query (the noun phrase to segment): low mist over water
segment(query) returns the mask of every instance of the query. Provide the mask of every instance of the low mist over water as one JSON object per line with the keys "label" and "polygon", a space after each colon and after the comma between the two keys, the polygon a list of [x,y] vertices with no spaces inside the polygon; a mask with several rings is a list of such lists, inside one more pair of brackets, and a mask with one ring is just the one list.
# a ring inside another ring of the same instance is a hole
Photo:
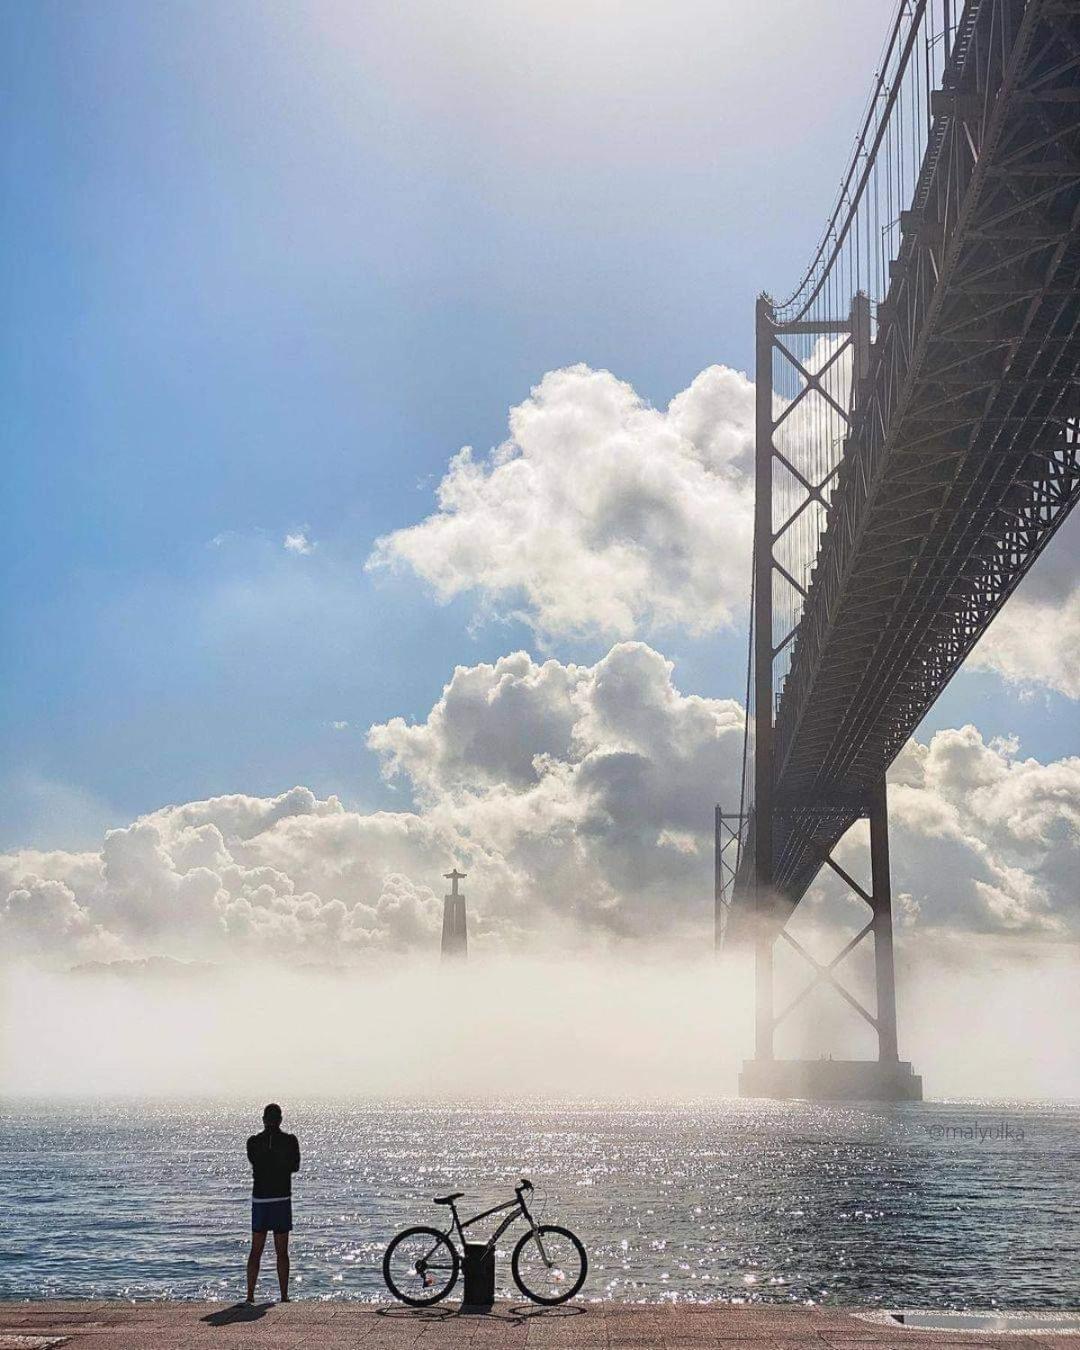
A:
{"label": "low mist over water", "polygon": [[[369,1097],[483,1098],[515,1093],[556,1097],[692,1098],[735,1094],[738,1068],[752,1045],[752,985],[747,967],[701,955],[638,960],[603,952],[586,957],[482,958],[456,968],[405,956],[350,970],[259,966],[126,965],[63,973],[17,968],[6,973],[2,1024],[9,1029],[0,1059],[0,1089],[15,1095],[245,1095],[257,1100],[323,1094]],[[955,968],[923,948],[901,985],[900,1050],[922,1074],[929,1097],[1080,1098],[1080,983],[1074,958],[1043,949],[1038,965],[995,958],[989,946],[983,965],[972,956]],[[827,987],[813,993],[776,1038],[780,1056],[875,1056],[873,1033]],[[805,967],[782,972],[778,1008],[810,978]],[[844,981],[868,1002],[855,964]]]}

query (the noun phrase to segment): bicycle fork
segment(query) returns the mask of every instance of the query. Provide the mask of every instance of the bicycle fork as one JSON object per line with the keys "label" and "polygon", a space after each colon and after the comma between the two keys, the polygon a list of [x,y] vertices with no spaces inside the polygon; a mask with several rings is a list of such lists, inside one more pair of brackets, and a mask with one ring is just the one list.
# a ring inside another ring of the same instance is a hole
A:
{"label": "bicycle fork", "polygon": [[522,1197],[520,1204],[523,1215],[529,1224],[534,1238],[540,1251],[542,1259],[546,1269],[551,1270],[554,1264],[549,1258],[544,1248],[538,1225],[526,1206]]}

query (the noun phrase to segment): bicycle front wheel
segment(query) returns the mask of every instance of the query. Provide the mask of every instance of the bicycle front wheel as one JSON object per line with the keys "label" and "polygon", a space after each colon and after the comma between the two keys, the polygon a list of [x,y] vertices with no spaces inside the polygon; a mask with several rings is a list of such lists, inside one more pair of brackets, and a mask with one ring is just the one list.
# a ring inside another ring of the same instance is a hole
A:
{"label": "bicycle front wheel", "polygon": [[587,1272],[587,1256],[581,1241],[568,1229],[550,1225],[541,1225],[523,1236],[515,1248],[512,1258],[512,1274],[515,1282],[523,1294],[536,1303],[550,1306],[565,1302],[578,1293],[584,1283]]}
{"label": "bicycle front wheel", "polygon": [[394,1237],[385,1252],[383,1262],[383,1278],[390,1292],[401,1301],[413,1307],[429,1306],[438,1302],[450,1292],[457,1280],[459,1268],[458,1254],[446,1235],[432,1228],[414,1227],[403,1231]]}

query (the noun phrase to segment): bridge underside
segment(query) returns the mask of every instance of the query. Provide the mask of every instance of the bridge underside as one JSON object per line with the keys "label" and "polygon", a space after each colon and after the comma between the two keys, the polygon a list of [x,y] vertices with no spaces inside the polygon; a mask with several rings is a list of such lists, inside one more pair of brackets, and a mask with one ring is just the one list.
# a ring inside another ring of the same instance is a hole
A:
{"label": "bridge underside", "polygon": [[[852,420],[776,715],[772,869],[775,925],[782,926],[842,834],[867,811],[870,795],[894,758],[1080,495],[1077,424],[1080,394],[1080,6],[1076,0],[989,0],[969,8],[942,90],[933,94],[934,121],[913,208],[904,214],[902,242],[879,313],[866,376],[854,388]],[[732,907],[731,939],[746,936],[753,899],[753,819]]]}

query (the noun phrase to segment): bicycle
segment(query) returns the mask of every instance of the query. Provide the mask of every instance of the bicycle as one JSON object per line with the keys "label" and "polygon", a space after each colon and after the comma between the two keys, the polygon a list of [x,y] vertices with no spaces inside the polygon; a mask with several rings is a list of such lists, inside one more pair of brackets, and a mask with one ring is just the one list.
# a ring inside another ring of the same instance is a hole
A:
{"label": "bicycle", "polygon": [[513,1210],[499,1225],[485,1246],[485,1256],[493,1250],[499,1237],[520,1217],[530,1225],[515,1247],[511,1260],[512,1277],[524,1296],[541,1305],[552,1306],[566,1302],[580,1291],[587,1275],[587,1256],[581,1241],[568,1229],[554,1225],[538,1224],[528,1208],[524,1197],[535,1189],[525,1177],[514,1189],[516,1198],[464,1221],[459,1218],[456,1202],[465,1195],[461,1192],[433,1199],[435,1204],[449,1207],[452,1221],[445,1232],[428,1226],[410,1227],[393,1237],[383,1258],[383,1278],[392,1295],[411,1307],[427,1307],[439,1302],[453,1290],[463,1261],[451,1239],[455,1228],[463,1248],[466,1243],[464,1229],[505,1210]]}

